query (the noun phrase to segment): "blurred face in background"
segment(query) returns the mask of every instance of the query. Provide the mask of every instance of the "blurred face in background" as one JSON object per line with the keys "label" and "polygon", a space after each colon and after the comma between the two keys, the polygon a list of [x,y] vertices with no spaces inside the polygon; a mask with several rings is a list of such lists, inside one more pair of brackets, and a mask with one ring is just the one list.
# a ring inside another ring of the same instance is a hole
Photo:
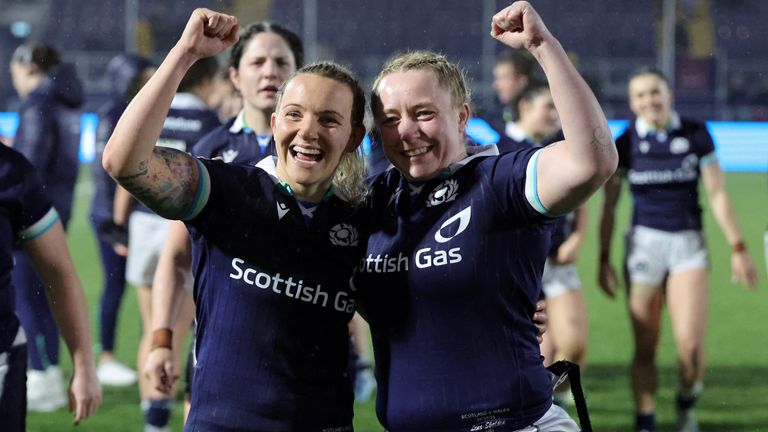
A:
{"label": "blurred face in background", "polygon": [[500,102],[506,105],[512,103],[516,97],[527,83],[528,79],[525,75],[517,73],[512,63],[504,62],[495,64],[493,71],[493,87]]}
{"label": "blurred face in background", "polygon": [[230,67],[229,73],[231,80],[242,95],[244,104],[261,111],[273,111],[276,105],[278,88],[296,69],[295,59],[288,43],[278,34],[270,32],[262,32],[256,34],[248,41],[241,58],[237,69]]}
{"label": "blurred face in background", "polygon": [[464,133],[469,115],[469,106],[463,102],[458,108],[450,91],[441,86],[434,71],[429,69],[418,69],[402,72],[394,72],[387,75],[380,81],[377,90],[380,103],[376,110],[376,122],[381,134],[384,153],[391,163],[410,181],[425,181],[438,176],[442,169],[462,159],[465,154]]}
{"label": "blurred face in background", "polygon": [[27,64],[16,61],[11,61],[10,66],[10,72],[13,86],[22,101],[39,85],[42,78],[41,74],[37,73],[37,68],[31,64]]}
{"label": "blurred face in background", "polygon": [[643,119],[653,127],[657,129],[662,129],[666,127],[669,121],[671,108],[671,93],[666,81],[653,73],[638,75],[629,81],[629,101],[632,112],[637,116]]}
{"label": "blurred face in background", "polygon": [[536,94],[530,99],[521,101],[519,105],[519,124],[527,133],[535,137],[547,137],[552,136],[557,132],[560,127],[559,117],[550,91],[544,90]]}

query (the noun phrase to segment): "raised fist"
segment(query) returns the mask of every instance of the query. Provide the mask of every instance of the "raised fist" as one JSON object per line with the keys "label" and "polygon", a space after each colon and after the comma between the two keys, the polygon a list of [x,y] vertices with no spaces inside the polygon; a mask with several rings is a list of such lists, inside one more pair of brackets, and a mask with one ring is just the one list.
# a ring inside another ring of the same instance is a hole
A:
{"label": "raised fist", "polygon": [[219,13],[203,8],[199,8],[194,10],[178,42],[185,51],[199,58],[214,56],[232,46],[238,39],[239,26],[236,17]]}
{"label": "raised fist", "polygon": [[527,1],[517,1],[493,16],[492,23],[491,36],[503,43],[513,48],[531,50],[541,44],[543,40],[551,36],[551,35],[536,11]]}

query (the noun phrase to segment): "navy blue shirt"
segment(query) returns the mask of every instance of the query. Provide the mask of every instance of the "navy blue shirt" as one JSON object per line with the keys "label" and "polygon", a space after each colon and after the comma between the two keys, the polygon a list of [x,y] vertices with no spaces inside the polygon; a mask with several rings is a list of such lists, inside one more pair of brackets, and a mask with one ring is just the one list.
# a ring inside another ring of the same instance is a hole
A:
{"label": "navy blue shirt", "polygon": [[84,103],[84,95],[81,83],[72,64],[62,64],[45,76],[38,87],[30,93],[19,109],[19,126],[14,139],[13,147],[27,158],[33,165],[42,179],[45,188],[60,216],[65,227],[70,217],[75,183],[77,179],[79,167],[78,155],[80,136],[80,114],[77,109]]}
{"label": "navy blue shirt", "polygon": [[[180,151],[191,152],[194,144],[221,124],[214,110],[209,109],[194,95],[190,93],[177,93],[174,97],[158,140],[155,146],[172,148]],[[135,210],[152,213],[147,207],[139,203]]]}
{"label": "navy blue shirt", "polygon": [[673,112],[668,130],[655,132],[640,118],[634,118],[629,127],[616,141],[619,157],[619,169],[624,172],[629,182],[633,200],[632,225],[640,225],[665,231],[702,230],[701,209],[699,204],[698,185],[701,167],[716,161],[715,150],[712,139],[704,124],[688,119],[682,119]]}
{"label": "navy blue shirt", "polygon": [[436,179],[417,184],[408,183],[397,170],[388,170],[372,183],[372,229],[365,258],[358,268],[354,281],[371,327],[378,384],[376,409],[379,420],[389,431],[469,431],[493,421],[497,431],[513,430],[530,424],[542,416],[551,405],[551,382],[543,365],[532,317],[541,291],[541,275],[549,247],[552,225],[535,192],[535,148],[499,155],[494,146],[467,148],[473,155]]}
{"label": "navy blue shirt", "polygon": [[32,165],[19,153],[0,143],[0,353],[5,352],[10,348],[19,328],[19,322],[14,313],[15,299],[11,278],[11,271],[14,265],[12,252],[14,246],[18,246],[21,242],[32,239],[44,233],[56,222],[58,216],[43,188],[43,184]]}
{"label": "navy blue shirt", "polygon": [[347,372],[348,352],[348,323],[355,311],[356,293],[349,287],[352,273],[364,250],[365,209],[355,209],[335,194],[331,194],[317,206],[310,224],[306,224],[296,200],[276,179],[271,156],[256,167],[201,160],[202,211],[187,223],[193,242],[193,266],[197,329],[196,342],[196,371],[194,376],[192,407],[185,430],[352,431],[353,393]]}
{"label": "navy blue shirt", "polygon": [[275,153],[274,142],[270,136],[264,135],[258,135],[244,126],[243,119],[244,112],[242,110],[237,116],[210,132],[198,141],[192,149],[192,155],[208,158],[221,157],[224,162],[254,165],[266,157]]}

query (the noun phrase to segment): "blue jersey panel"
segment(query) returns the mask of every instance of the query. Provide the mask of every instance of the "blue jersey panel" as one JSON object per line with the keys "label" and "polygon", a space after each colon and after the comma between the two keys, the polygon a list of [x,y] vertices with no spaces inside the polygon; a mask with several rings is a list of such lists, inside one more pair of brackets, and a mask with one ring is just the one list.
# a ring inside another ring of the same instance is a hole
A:
{"label": "blue jersey panel", "polygon": [[188,223],[193,241],[193,266],[197,312],[196,371],[194,375],[192,409],[187,427],[191,430],[258,430],[281,431],[304,430],[351,430],[353,394],[346,368],[348,359],[348,322],[355,310],[356,294],[350,287],[351,272],[363,254],[365,211],[354,209],[334,195],[318,205],[311,223],[306,225],[295,199],[261,168],[205,160],[210,179],[210,197],[199,215]]}
{"label": "blue jersey panel", "polygon": [[[42,221],[50,214],[53,205],[44,192],[42,182],[32,165],[19,152],[0,144],[0,353],[9,350],[18,329],[18,320],[14,313],[14,293],[11,280],[11,270],[13,266],[13,248],[19,241],[24,231]],[[50,226],[49,222],[39,228],[39,232]]]}
{"label": "blue jersey panel", "polygon": [[361,304],[371,324],[378,380],[377,415],[388,430],[463,431],[475,430],[493,417],[505,431],[527,425],[542,416],[551,404],[551,385],[541,357],[532,318],[541,289],[541,275],[549,247],[552,220],[541,215],[528,203],[524,191],[527,165],[535,148],[496,156],[472,158],[450,175],[419,184],[408,184],[397,170],[389,170],[373,182],[373,225],[366,256],[356,271],[355,285],[361,292]]}
{"label": "blue jersey panel", "polygon": [[619,157],[619,168],[626,174],[633,200],[633,224],[645,226],[665,231],[698,230],[702,228],[698,189],[700,174],[700,164],[703,158],[714,156],[714,144],[704,124],[686,119],[681,119],[676,126],[670,130],[657,133],[644,131],[642,126],[638,128],[640,120],[634,119],[629,127],[616,141]]}

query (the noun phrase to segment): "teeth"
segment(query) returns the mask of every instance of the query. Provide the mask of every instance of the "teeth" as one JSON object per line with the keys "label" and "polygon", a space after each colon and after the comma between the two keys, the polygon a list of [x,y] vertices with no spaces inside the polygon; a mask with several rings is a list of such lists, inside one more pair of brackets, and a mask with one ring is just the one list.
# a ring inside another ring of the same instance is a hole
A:
{"label": "teeth", "polygon": [[417,156],[425,153],[429,151],[429,147],[428,146],[426,147],[422,147],[414,149],[406,150],[403,152],[405,156],[410,157]]}
{"label": "teeth", "polygon": [[295,152],[310,155],[319,155],[322,153],[319,149],[307,147],[295,146],[293,148]]}

